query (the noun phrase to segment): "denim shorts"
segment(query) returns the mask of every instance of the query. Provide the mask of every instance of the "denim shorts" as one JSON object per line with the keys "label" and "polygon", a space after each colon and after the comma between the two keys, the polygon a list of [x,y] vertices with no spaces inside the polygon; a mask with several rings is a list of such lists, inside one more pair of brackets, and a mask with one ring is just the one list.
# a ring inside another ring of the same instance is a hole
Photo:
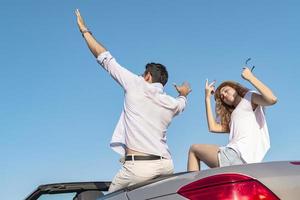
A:
{"label": "denim shorts", "polygon": [[239,154],[233,149],[229,147],[220,147],[219,150],[218,155],[219,167],[229,166],[234,165],[238,165],[243,164],[245,163]]}

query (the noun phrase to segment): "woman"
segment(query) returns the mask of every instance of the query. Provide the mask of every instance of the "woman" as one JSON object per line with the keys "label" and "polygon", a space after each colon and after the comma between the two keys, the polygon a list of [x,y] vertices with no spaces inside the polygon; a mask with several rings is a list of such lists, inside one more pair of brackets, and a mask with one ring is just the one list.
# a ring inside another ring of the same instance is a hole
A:
{"label": "woman", "polygon": [[[276,103],[277,99],[269,88],[254,76],[248,68],[244,68],[241,75],[244,79],[248,81],[257,89],[259,93],[251,91],[238,83],[231,81],[223,82],[214,92],[214,87],[215,81],[209,84],[206,79],[205,97],[206,111],[208,127],[210,132],[219,133],[229,133],[229,144],[224,147],[218,147],[217,145],[199,144],[195,144],[190,147],[188,158],[188,171],[196,171],[200,170],[200,160],[212,168],[217,167],[228,166],[237,164],[261,162],[270,146],[268,130],[263,111],[263,106],[268,106]],[[211,106],[210,98],[213,93],[215,93],[216,109],[216,119],[214,118]]]}

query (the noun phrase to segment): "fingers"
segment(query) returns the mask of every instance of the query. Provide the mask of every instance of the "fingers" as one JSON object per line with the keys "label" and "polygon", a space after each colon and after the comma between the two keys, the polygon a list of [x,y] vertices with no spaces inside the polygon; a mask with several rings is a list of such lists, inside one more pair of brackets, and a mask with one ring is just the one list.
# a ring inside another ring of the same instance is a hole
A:
{"label": "fingers", "polygon": [[182,86],[184,86],[190,88],[190,84],[187,82],[183,82]]}
{"label": "fingers", "polygon": [[213,82],[209,84],[209,87],[214,86],[214,85],[216,82],[216,80],[213,81]]}
{"label": "fingers", "polygon": [[192,90],[189,83],[188,82],[184,82],[179,86],[175,84],[177,83],[172,83],[172,84],[179,93],[184,95],[185,96],[191,92]]}
{"label": "fingers", "polygon": [[76,8],[75,13],[77,16],[80,16],[80,12],[78,8],[77,10]]}
{"label": "fingers", "polygon": [[242,75],[251,74],[252,74],[255,67],[254,65],[250,70],[248,67],[244,67],[242,71]]}
{"label": "fingers", "polygon": [[185,87],[186,87],[189,93],[192,91],[190,84],[187,82],[185,82],[181,85]]}
{"label": "fingers", "polygon": [[175,88],[178,92],[179,90],[178,89],[178,85],[177,87],[176,83],[172,83],[172,84]]}
{"label": "fingers", "polygon": [[[215,92],[215,86],[214,85],[209,86],[211,87],[211,94],[212,96]],[[214,80],[213,84],[216,82]]]}
{"label": "fingers", "polygon": [[208,83],[208,79],[206,79],[206,88],[214,86],[214,85],[216,82],[216,80],[212,81],[209,85]]}
{"label": "fingers", "polygon": [[246,70],[250,71],[255,67],[253,66],[251,70],[248,68],[250,67],[244,66],[243,69],[243,71],[247,71]]}
{"label": "fingers", "polygon": [[215,86],[214,85],[216,82],[216,80],[214,80],[210,83],[209,84],[208,79],[206,79],[206,95],[213,95],[215,91]]}
{"label": "fingers", "polygon": [[76,15],[78,20],[82,20],[82,19],[79,9],[76,9],[75,12]]}

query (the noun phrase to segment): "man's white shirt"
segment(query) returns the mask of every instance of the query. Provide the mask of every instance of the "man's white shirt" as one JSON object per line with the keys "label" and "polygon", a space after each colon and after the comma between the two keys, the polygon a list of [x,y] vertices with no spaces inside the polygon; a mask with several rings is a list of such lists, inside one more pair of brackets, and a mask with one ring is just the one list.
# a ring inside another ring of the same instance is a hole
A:
{"label": "man's white shirt", "polygon": [[107,51],[98,56],[97,59],[98,63],[121,85],[124,90],[124,106],[120,118],[114,131],[110,145],[112,149],[123,156],[125,155],[125,147],[144,153],[162,156],[171,160],[171,157],[167,143],[167,129],[171,122],[172,118],[184,110],[188,100],[183,96],[181,96],[174,98],[164,93],[162,83],[147,83],[142,76],[138,76],[117,63],[114,57]]}

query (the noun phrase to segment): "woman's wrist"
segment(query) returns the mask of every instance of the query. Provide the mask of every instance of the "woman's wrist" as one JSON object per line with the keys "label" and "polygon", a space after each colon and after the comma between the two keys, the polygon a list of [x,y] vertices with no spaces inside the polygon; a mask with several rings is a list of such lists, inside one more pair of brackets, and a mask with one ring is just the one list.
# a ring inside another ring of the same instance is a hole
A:
{"label": "woman's wrist", "polygon": [[257,78],[253,75],[251,76],[247,79],[250,83],[254,83],[252,82]]}
{"label": "woman's wrist", "polygon": [[206,95],[205,97],[205,101],[209,101],[210,103],[211,96],[210,95]]}

